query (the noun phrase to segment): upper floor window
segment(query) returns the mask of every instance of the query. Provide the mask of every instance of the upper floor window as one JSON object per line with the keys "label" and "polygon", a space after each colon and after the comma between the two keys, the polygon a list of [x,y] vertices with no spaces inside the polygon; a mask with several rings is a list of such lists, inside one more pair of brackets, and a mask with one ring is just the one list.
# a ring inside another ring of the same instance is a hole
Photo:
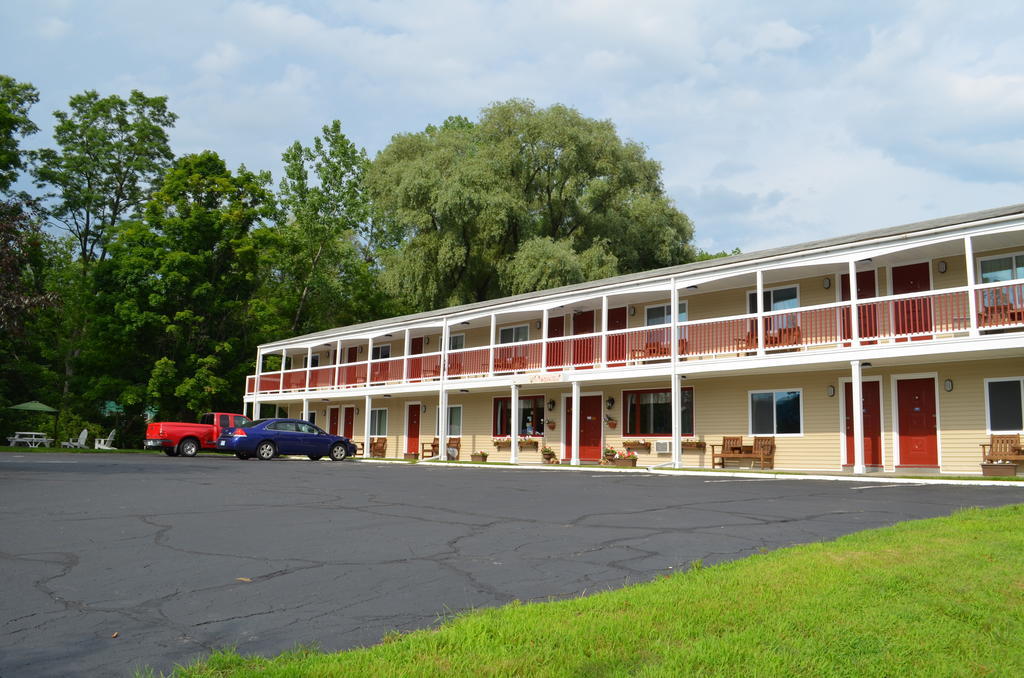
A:
{"label": "upper floor window", "polygon": [[504,344],[528,341],[529,337],[529,325],[522,325],[518,326],[501,328],[499,332],[499,343]]}
{"label": "upper floor window", "polygon": [[373,346],[371,359],[378,360],[387,359],[391,357],[391,344],[382,344]]}
{"label": "upper floor window", "polygon": [[[668,324],[670,320],[670,304],[647,306],[645,322],[646,326]],[[678,303],[678,313],[677,322],[686,322],[688,314],[688,302],[681,299]]]}
{"label": "upper floor window", "polygon": [[465,334],[453,334],[449,336],[449,343],[448,350],[457,350],[465,348]]}
{"label": "upper floor window", "polygon": [[987,258],[979,261],[980,275],[980,283],[990,283],[1006,281],[1024,278],[1024,254],[1016,254]]}
{"label": "upper floor window", "polygon": [[[783,287],[763,290],[763,306],[765,312],[795,308],[799,307],[799,298],[798,287],[794,286]],[[757,308],[756,291],[750,291],[748,294],[748,313],[757,313]]]}

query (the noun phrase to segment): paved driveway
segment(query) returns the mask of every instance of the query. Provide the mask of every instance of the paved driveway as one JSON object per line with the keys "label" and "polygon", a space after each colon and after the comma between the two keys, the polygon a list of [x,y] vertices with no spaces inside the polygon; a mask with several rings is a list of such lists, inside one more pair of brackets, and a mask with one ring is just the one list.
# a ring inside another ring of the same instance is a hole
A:
{"label": "paved driveway", "polygon": [[243,653],[274,654],[300,643],[318,643],[325,651],[374,643],[387,631],[432,626],[447,613],[469,608],[591,592],[649,579],[700,559],[707,564],[742,557],[761,549],[819,540],[900,520],[945,515],[962,506],[991,506],[1024,501],[1024,488],[871,485],[845,482],[675,477],[635,474],[430,467],[356,462],[246,461],[216,456],[189,459],[155,456],[0,453],[0,676],[130,675],[133,667],[148,665],[162,672],[216,648],[234,644]]}

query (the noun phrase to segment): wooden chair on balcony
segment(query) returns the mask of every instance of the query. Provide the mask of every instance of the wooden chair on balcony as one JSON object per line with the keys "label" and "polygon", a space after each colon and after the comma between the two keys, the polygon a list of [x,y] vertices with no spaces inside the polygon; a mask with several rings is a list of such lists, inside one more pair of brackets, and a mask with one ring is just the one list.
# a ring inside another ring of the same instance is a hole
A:
{"label": "wooden chair on balcony", "polygon": [[458,460],[461,448],[461,437],[449,437],[446,448],[446,454],[445,456],[447,460]]}
{"label": "wooden chair on balcony", "polygon": [[997,461],[1020,461],[1024,460],[1024,450],[1021,445],[1021,438],[1019,434],[1012,434],[1008,435],[991,435],[989,443],[984,443],[980,444],[983,455],[983,462],[990,463]]}
{"label": "wooden chair on balcony", "polygon": [[387,443],[387,437],[379,437],[377,438],[372,438],[370,445],[370,457],[377,458],[382,458],[386,457]]}
{"label": "wooden chair on balcony", "polygon": [[432,442],[425,442],[421,444],[421,457],[424,459],[437,456],[439,452],[439,437],[434,437]]}

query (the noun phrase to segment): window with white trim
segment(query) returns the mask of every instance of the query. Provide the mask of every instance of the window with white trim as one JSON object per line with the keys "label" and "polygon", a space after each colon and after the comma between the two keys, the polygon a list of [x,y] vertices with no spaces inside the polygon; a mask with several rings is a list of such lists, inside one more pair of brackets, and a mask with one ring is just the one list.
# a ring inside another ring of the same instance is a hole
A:
{"label": "window with white trim", "polygon": [[[799,292],[797,286],[788,286],[763,290],[763,306],[765,312],[795,308],[799,307]],[[748,291],[748,313],[757,313],[756,291]]]}
{"label": "window with white trim", "polygon": [[391,344],[381,344],[373,346],[371,357],[374,360],[379,360],[391,358]]}
{"label": "window with white trim", "polygon": [[503,344],[524,342],[529,340],[529,325],[519,325],[521,326],[506,327],[499,329],[499,343]]}
{"label": "window with white trim", "polygon": [[[622,391],[624,429],[624,434],[631,436],[665,436],[672,435],[671,424],[671,393],[669,389]],[[680,391],[680,433],[684,436],[693,436],[694,429],[693,387],[682,387]]]}
{"label": "window with white trim", "polygon": [[449,336],[449,345],[448,350],[457,350],[465,348],[465,334],[453,334]]}
{"label": "window with white trim", "polygon": [[1024,431],[1024,378],[1020,377],[1001,379],[986,379],[986,392],[988,428],[991,433],[1018,433]]}
{"label": "window with white trim", "polygon": [[[462,435],[461,429],[462,427],[462,404],[448,407],[448,435],[451,437],[458,437]],[[435,417],[435,421],[434,436],[439,435],[439,408],[436,408]]]}
{"label": "window with white trim", "polygon": [[371,409],[370,416],[370,436],[376,436],[378,437],[387,435],[388,408]]}
{"label": "window with white trim", "polygon": [[[647,306],[645,320],[646,326],[668,324],[670,319],[670,304]],[[688,314],[688,302],[681,299],[678,303],[678,311],[677,322],[686,322]]]}
{"label": "window with white trim", "polygon": [[1019,254],[1011,254],[985,258],[979,260],[979,279],[981,283],[990,283],[1021,279],[1024,279],[1024,253]]}
{"label": "window with white trim", "polygon": [[802,435],[802,390],[758,391],[749,391],[749,411],[750,435]]}

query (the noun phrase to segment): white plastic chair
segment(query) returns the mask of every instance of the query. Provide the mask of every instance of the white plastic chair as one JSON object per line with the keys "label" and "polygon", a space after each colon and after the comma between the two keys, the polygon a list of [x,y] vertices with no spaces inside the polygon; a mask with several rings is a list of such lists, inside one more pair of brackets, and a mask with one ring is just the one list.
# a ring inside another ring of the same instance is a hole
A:
{"label": "white plastic chair", "polygon": [[109,435],[105,438],[96,437],[94,444],[94,449],[108,449],[110,450],[117,449],[112,446],[112,442],[116,433],[116,429],[112,429]]}
{"label": "white plastic chair", "polygon": [[86,449],[86,442],[88,435],[88,430],[83,428],[77,440],[72,439],[60,444],[62,448]]}

